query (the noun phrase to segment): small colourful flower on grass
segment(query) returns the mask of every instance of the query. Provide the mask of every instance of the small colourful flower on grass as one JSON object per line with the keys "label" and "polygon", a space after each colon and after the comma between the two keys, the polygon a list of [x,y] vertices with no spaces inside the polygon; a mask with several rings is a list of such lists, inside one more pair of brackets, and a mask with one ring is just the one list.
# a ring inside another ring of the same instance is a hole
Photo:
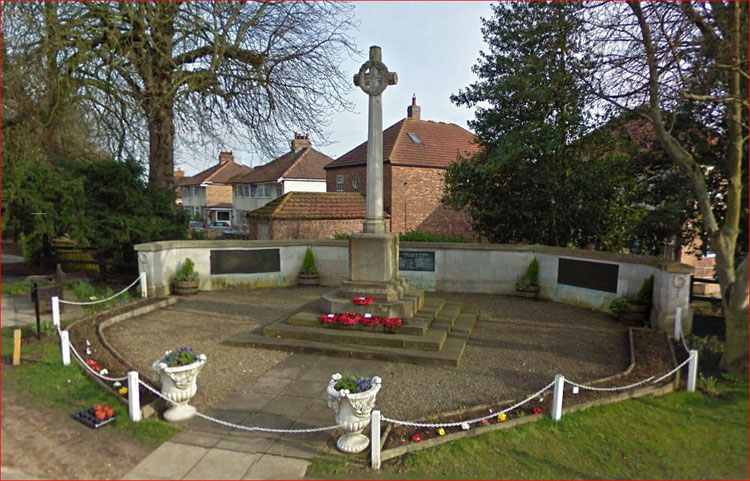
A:
{"label": "small colourful flower on grass", "polygon": [[126,387],[121,387],[118,391],[118,392],[120,395],[124,395],[128,393],[128,388]]}
{"label": "small colourful flower on grass", "polygon": [[498,421],[502,422],[507,420],[507,415],[504,413],[499,413],[497,417]]}
{"label": "small colourful flower on grass", "polygon": [[487,419],[482,419],[481,422],[481,424],[485,425],[489,424],[489,420]]}
{"label": "small colourful flower on grass", "polygon": [[541,414],[542,412],[542,408],[538,406],[535,406],[533,409],[533,413],[536,414]]}
{"label": "small colourful flower on grass", "polygon": [[437,430],[437,434],[440,436],[444,436],[445,435],[445,431],[444,428],[440,428]]}
{"label": "small colourful flower on grass", "polygon": [[421,441],[421,437],[420,434],[416,433],[418,434],[414,434],[411,438],[413,442],[419,442]]}

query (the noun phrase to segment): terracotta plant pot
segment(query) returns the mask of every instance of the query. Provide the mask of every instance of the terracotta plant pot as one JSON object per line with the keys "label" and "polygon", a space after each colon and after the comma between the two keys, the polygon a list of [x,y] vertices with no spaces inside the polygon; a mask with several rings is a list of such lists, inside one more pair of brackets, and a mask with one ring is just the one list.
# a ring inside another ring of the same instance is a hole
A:
{"label": "terracotta plant pot", "polygon": [[534,299],[538,298],[539,290],[539,285],[534,286],[520,287],[517,283],[516,288],[516,295],[520,297]]}
{"label": "terracotta plant pot", "polygon": [[305,286],[313,286],[319,284],[319,273],[312,274],[308,274],[300,273],[298,275],[298,284]]}
{"label": "terracotta plant pot", "polygon": [[188,295],[198,293],[199,280],[194,281],[174,281],[174,290],[175,294],[182,295]]}

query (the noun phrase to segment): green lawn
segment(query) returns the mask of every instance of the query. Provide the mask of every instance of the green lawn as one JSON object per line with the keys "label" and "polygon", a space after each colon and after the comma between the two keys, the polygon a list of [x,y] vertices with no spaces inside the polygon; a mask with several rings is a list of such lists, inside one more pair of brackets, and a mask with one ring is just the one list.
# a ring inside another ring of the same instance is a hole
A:
{"label": "green lawn", "polygon": [[605,479],[692,479],[701,478],[748,479],[748,387],[726,387],[721,397],[710,397],[700,393],[675,392],[661,397],[636,399],[565,415],[560,423],[554,423],[549,419],[450,443],[407,456],[401,461],[384,465],[380,472],[364,471],[339,461],[316,458],[307,475],[313,477],[439,478],[456,479],[561,479],[582,478]]}
{"label": "green lawn", "polygon": [[[4,366],[2,375],[3,389],[13,389],[21,393],[29,401],[42,406],[54,408],[72,414],[96,404],[108,404],[115,408],[118,418],[114,426],[116,430],[132,436],[148,445],[157,446],[171,437],[178,429],[163,422],[149,419],[136,423],[131,422],[128,416],[127,406],[105,391],[97,384],[84,375],[73,359],[69,366],[62,366],[59,345],[55,342],[33,343],[22,344],[22,364],[16,367]],[[12,355],[12,328],[2,328],[2,355],[7,356]]]}

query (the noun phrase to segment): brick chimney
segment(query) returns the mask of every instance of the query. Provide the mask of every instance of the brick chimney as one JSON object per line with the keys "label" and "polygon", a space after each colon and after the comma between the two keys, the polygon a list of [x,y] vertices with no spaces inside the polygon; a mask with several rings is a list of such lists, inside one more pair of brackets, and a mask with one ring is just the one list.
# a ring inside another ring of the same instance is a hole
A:
{"label": "brick chimney", "polygon": [[174,178],[176,179],[183,178],[184,176],[184,171],[180,170],[181,169],[177,169],[175,170],[174,171]]}
{"label": "brick chimney", "polygon": [[311,142],[308,134],[303,135],[301,134],[295,133],[295,136],[291,143],[291,151],[294,152],[306,147],[311,147]]}
{"label": "brick chimney", "polygon": [[414,93],[412,99],[412,104],[407,107],[407,118],[415,120],[421,120],[421,109],[416,103],[416,96]]}
{"label": "brick chimney", "polygon": [[222,165],[229,162],[234,162],[234,159],[232,151],[227,151],[229,152],[221,151],[219,157],[219,164]]}

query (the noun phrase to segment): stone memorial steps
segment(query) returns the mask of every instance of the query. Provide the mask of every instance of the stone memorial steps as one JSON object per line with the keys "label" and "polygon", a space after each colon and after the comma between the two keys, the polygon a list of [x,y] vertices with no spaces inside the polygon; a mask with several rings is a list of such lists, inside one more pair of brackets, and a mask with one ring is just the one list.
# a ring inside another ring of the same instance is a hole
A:
{"label": "stone memorial steps", "polygon": [[374,346],[360,346],[340,344],[331,344],[326,342],[279,338],[272,338],[248,332],[237,335],[225,342],[229,345],[241,347],[253,347],[295,352],[361,359],[368,359],[392,362],[405,362],[422,365],[451,366],[457,366],[460,360],[466,345],[466,341],[458,338],[449,337],[440,351],[426,351]]}
{"label": "stone memorial steps", "polygon": [[261,333],[255,332],[244,333],[226,341],[229,345],[259,347],[360,358],[446,365],[457,365],[476,322],[479,310],[478,306],[447,302],[442,299],[432,298],[424,300],[424,305],[413,318],[404,319],[404,324],[393,333],[385,331],[383,326],[346,326],[322,323],[319,319],[320,314],[309,312],[298,312],[287,318],[274,322],[263,328]]}

